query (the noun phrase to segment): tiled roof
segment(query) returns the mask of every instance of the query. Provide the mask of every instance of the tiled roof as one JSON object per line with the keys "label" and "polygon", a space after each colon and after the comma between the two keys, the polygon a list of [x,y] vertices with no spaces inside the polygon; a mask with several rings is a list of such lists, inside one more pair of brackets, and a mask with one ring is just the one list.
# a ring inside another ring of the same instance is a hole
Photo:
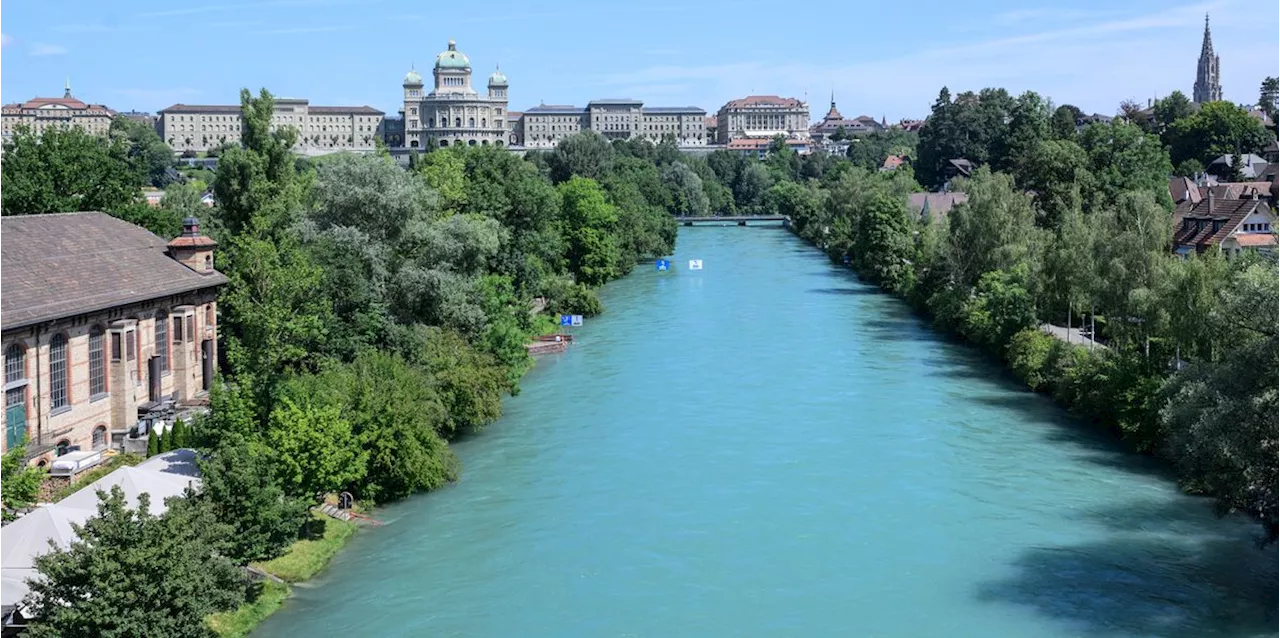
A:
{"label": "tiled roof", "polygon": [[888,155],[882,165],[882,168],[887,169],[895,169],[901,166],[904,160],[904,156],[894,155]]}
{"label": "tiled roof", "polygon": [[[770,138],[765,138],[741,138],[730,140],[726,146],[727,149],[734,150],[756,150],[768,148],[774,139]],[[784,143],[788,146],[807,146],[808,143],[802,140],[787,139]]]}
{"label": "tiled roof", "polygon": [[527,109],[524,114],[568,114],[579,115],[585,113],[586,109],[570,105],[541,105]]}
{"label": "tiled roof", "polygon": [[165,240],[142,228],[99,212],[80,212],[59,214],[6,216],[0,218],[5,247],[0,260],[0,316],[5,330],[223,284],[228,280],[220,273],[201,275],[168,256]]}
{"label": "tiled roof", "polygon": [[908,195],[908,202],[912,211],[920,217],[927,213],[932,221],[940,221],[955,205],[967,202],[967,194],[962,192],[944,192],[942,193],[913,193]]}
{"label": "tiled roof", "polygon": [[757,95],[729,101],[724,108],[737,108],[759,106],[797,107],[804,106],[802,102],[795,98],[786,98],[770,95]]}
{"label": "tiled roof", "polygon": [[1243,233],[1235,236],[1235,240],[1243,247],[1256,247],[1273,246],[1277,244],[1277,240],[1275,235],[1270,233]]}
{"label": "tiled roof", "polygon": [[347,114],[370,115],[384,115],[384,112],[368,106],[309,106],[307,110],[311,113],[328,114]]}
{"label": "tiled roof", "polygon": [[718,117],[714,115],[710,115],[705,118],[706,126],[709,128],[716,128],[718,125]]}
{"label": "tiled roof", "polygon": [[1270,195],[1271,183],[1267,181],[1250,181],[1246,182],[1226,182],[1200,188],[1200,199],[1206,198],[1211,190],[1215,198],[1222,199],[1252,199],[1255,195],[1264,198]]}
{"label": "tiled roof", "polygon": [[587,104],[612,105],[638,105],[642,104],[642,101],[628,98],[608,98],[606,99],[600,99],[592,100]]}
{"label": "tiled roof", "polygon": [[1180,203],[1184,201],[1190,201],[1197,204],[1201,198],[1201,193],[1200,188],[1191,178],[1183,177],[1170,178],[1168,185],[1170,196],[1175,203]]}
{"label": "tiled roof", "polygon": [[648,113],[681,113],[706,114],[706,110],[693,106],[689,106],[685,107],[643,107],[641,112]]}
{"label": "tiled roof", "polygon": [[1245,218],[1258,209],[1269,210],[1266,203],[1260,200],[1244,199],[1205,198],[1197,204],[1185,202],[1177,206],[1173,215],[1174,233],[1173,242],[1175,246],[1194,246],[1199,252],[1211,246],[1217,246],[1239,226]]}
{"label": "tiled roof", "polygon": [[171,112],[176,113],[205,113],[238,114],[242,111],[240,105],[188,105],[179,103],[158,111],[158,115]]}

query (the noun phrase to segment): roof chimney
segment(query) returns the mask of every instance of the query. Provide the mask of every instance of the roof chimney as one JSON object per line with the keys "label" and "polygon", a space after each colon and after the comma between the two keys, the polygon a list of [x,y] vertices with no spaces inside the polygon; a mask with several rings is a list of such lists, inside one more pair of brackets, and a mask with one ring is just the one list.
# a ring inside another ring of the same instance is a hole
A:
{"label": "roof chimney", "polygon": [[213,250],[217,245],[215,241],[208,237],[201,234],[198,219],[194,217],[186,217],[183,223],[183,233],[168,243],[168,251],[170,256],[194,271],[201,274],[214,274],[213,255]]}
{"label": "roof chimney", "polygon": [[1211,216],[1214,212],[1214,206],[1215,202],[1214,191],[1213,187],[1209,187],[1208,191],[1208,212]]}

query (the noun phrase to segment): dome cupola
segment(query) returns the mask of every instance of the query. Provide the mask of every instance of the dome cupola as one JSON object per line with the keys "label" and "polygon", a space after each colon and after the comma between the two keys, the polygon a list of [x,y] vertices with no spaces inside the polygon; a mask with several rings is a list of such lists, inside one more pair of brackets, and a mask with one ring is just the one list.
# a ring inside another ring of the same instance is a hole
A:
{"label": "dome cupola", "polygon": [[412,68],[405,76],[403,84],[406,85],[423,85],[423,79],[422,75]]}
{"label": "dome cupola", "polygon": [[488,82],[490,86],[508,86],[508,78],[501,72],[499,68],[491,75]]}
{"label": "dome cupola", "polygon": [[452,39],[448,41],[448,47],[446,51],[442,52],[436,57],[435,69],[470,69],[470,62],[466,55],[457,51],[456,42]]}

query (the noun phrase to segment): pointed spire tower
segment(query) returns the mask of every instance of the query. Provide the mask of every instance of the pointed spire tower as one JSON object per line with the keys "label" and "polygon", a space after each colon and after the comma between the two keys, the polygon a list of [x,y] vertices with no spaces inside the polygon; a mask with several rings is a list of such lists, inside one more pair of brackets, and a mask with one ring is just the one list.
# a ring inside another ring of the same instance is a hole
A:
{"label": "pointed spire tower", "polygon": [[1193,88],[1193,102],[1199,104],[1221,100],[1222,96],[1219,71],[1219,58],[1214,52],[1211,37],[1208,14],[1206,14],[1202,48],[1198,63],[1196,81]]}
{"label": "pointed spire tower", "polygon": [[65,83],[64,88],[64,98],[71,98],[72,96],[70,84],[69,80],[69,76],[68,76]]}

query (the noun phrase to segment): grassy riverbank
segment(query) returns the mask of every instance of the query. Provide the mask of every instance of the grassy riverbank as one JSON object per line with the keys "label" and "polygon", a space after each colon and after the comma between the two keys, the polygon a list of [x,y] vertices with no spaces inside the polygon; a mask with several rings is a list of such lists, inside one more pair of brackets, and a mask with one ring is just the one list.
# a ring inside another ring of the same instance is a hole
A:
{"label": "grassy riverbank", "polygon": [[329,562],[356,533],[357,524],[338,520],[313,512],[308,527],[308,537],[296,541],[285,554],[273,560],[252,565],[286,582],[264,581],[251,598],[234,611],[214,614],[207,618],[207,624],[220,638],[240,638],[247,635],[259,624],[278,609],[292,592],[288,584],[308,581],[325,568]]}

